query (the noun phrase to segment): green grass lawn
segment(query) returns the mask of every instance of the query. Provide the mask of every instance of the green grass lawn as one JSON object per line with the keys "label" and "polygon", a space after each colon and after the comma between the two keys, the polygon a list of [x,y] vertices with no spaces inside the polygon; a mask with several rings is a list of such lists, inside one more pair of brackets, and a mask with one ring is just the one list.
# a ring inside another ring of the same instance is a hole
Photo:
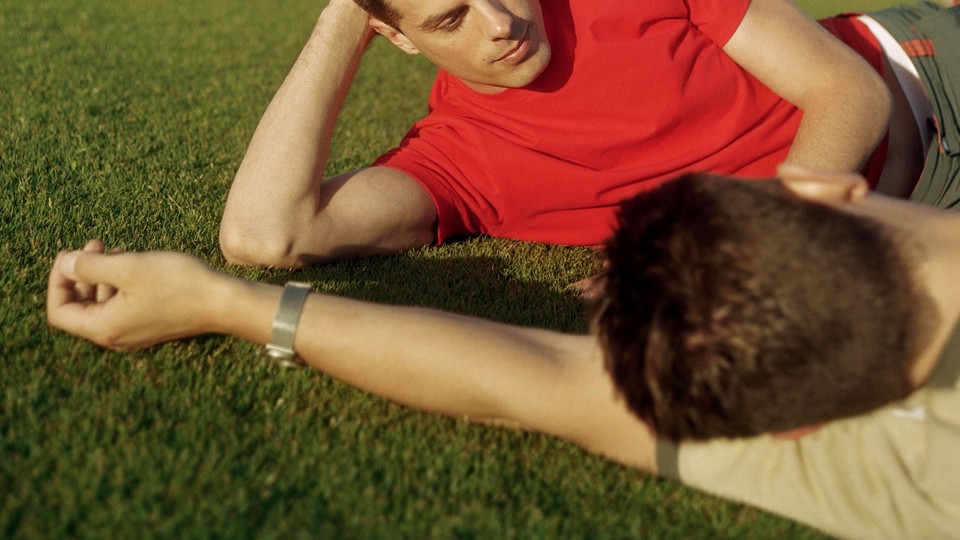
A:
{"label": "green grass lawn", "polygon": [[[393,257],[355,261],[290,273],[236,269],[226,265],[216,246],[218,221],[230,181],[261,112],[288,69],[319,12],[321,2],[287,1],[11,0],[0,4],[0,329],[0,537],[532,537],[819,537],[814,531],[756,510],[728,503],[657,478],[611,464],[557,440],[516,431],[487,428],[407,410],[352,389],[314,370],[282,370],[257,357],[254,345],[217,337],[201,338],[127,354],[111,353],[46,327],[42,306],[47,269],[58,249],[79,247],[91,236],[128,249],[172,249],[188,251],[229,272],[264,281],[309,280],[320,290],[386,302],[435,306],[513,323],[583,332],[583,306],[564,286],[598,269],[590,251],[479,238]],[[408,125],[422,114],[433,73],[429,65],[377,42],[368,55],[343,113],[329,167],[332,172],[363,166],[398,140]],[[818,16],[837,10],[836,2],[810,0],[805,6]],[[879,2],[844,0],[843,7],[863,8]]]}

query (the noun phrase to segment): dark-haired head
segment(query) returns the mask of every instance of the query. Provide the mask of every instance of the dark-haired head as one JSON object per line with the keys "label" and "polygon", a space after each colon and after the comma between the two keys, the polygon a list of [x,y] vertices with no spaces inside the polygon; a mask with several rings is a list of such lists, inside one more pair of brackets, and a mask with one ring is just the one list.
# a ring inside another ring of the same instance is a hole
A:
{"label": "dark-haired head", "polygon": [[888,226],[826,205],[797,198],[777,181],[747,181],[704,175],[688,175],[622,203],[617,230],[605,246],[609,266],[604,279],[605,292],[595,306],[594,322],[606,354],[606,366],[632,411],[664,438],[675,440],[735,437],[787,430],[865,412],[906,395],[912,388],[909,371],[920,342],[918,328],[930,303],[926,293],[916,286],[914,272],[898,235]]}

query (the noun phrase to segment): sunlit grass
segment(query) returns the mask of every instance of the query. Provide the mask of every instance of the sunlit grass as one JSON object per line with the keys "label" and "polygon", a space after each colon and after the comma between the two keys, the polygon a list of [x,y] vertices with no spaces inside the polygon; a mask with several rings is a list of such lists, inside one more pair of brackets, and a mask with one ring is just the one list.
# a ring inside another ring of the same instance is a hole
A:
{"label": "sunlit grass", "polygon": [[[230,272],[272,282],[307,278],[320,290],[386,302],[434,306],[513,323],[583,332],[583,305],[564,287],[598,269],[590,251],[479,238],[389,258],[353,261],[291,274],[228,268],[216,247],[217,226],[228,186],[262,110],[289,67],[321,8],[315,1],[149,1],[11,0],[0,5],[0,307],[3,355],[0,380],[0,537],[330,537],[618,537],[817,536],[801,526],[608,463],[552,438],[484,427],[412,412],[349,388],[315,371],[279,369],[258,358],[252,345],[213,336],[129,354],[109,353],[46,327],[42,311],[46,272],[55,252],[94,237],[131,249],[185,249]],[[398,140],[409,124],[423,113],[433,68],[379,42],[367,56],[341,120],[329,168],[336,172],[364,165]]]}

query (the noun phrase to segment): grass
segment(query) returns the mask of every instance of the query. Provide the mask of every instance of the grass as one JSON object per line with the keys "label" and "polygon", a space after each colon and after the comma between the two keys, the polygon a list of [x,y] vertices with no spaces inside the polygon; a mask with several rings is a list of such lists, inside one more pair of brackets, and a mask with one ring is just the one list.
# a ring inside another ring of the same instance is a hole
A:
{"label": "grass", "polygon": [[[414,412],[354,390],[315,371],[279,369],[256,357],[254,346],[231,339],[205,337],[128,354],[111,353],[46,327],[42,308],[47,269],[55,253],[94,237],[131,249],[173,249],[191,252],[236,275],[278,283],[294,277],[311,281],[321,290],[377,301],[434,306],[513,323],[583,332],[583,306],[564,286],[598,269],[590,251],[479,238],[393,257],[347,262],[290,274],[228,267],[217,250],[217,225],[227,189],[260,113],[281,81],[320,10],[316,2],[142,0],[37,2],[12,0],[0,6],[0,304],[0,537],[602,537],[818,537],[817,533],[792,522],[695,492],[672,482],[618,467],[557,440],[522,432],[488,428]],[[339,125],[330,170],[339,171],[365,165],[391,145],[422,112],[433,72],[428,64],[378,43],[366,58]],[[810,2],[806,6],[818,16],[832,10],[832,1]]]}

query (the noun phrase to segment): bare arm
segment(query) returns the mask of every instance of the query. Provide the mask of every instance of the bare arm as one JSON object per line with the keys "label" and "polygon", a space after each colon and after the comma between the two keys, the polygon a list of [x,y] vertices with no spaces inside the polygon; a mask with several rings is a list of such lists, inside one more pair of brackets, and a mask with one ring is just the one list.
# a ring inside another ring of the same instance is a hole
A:
{"label": "bare arm", "polygon": [[860,169],[886,131],[891,109],[891,99],[884,81],[862,58],[805,15],[789,0],[753,0],[740,26],[723,49],[730,57],[775,92],[804,111],[804,116],[786,162],[824,171],[837,172],[852,172]]}
{"label": "bare arm", "polygon": [[[374,34],[367,15],[351,0],[332,0],[320,16],[304,48],[260,120],[230,189],[221,224],[220,243],[226,257],[234,263],[292,267],[357,254],[391,252],[432,242],[433,205],[418,183],[398,171],[374,167],[341,175],[328,184],[323,179],[335,122],[366,48]],[[354,212],[361,201],[366,212]],[[377,220],[365,220],[366,215],[376,216]]]}
{"label": "bare arm", "polygon": [[[561,437],[627,465],[653,471],[654,444],[650,431],[627,410],[623,401],[615,398],[612,382],[604,370],[595,337],[511,326],[427,309],[386,306],[315,293],[307,299],[296,336],[296,349],[309,365],[357,387],[417,409],[483,422],[512,425]],[[99,254],[103,247],[94,242],[85,253],[60,254],[51,271],[47,304],[49,324],[112,348],[133,348],[202,333],[223,333],[261,344],[267,342],[282,288],[236,279],[218,273],[194,258],[174,253]]]}

